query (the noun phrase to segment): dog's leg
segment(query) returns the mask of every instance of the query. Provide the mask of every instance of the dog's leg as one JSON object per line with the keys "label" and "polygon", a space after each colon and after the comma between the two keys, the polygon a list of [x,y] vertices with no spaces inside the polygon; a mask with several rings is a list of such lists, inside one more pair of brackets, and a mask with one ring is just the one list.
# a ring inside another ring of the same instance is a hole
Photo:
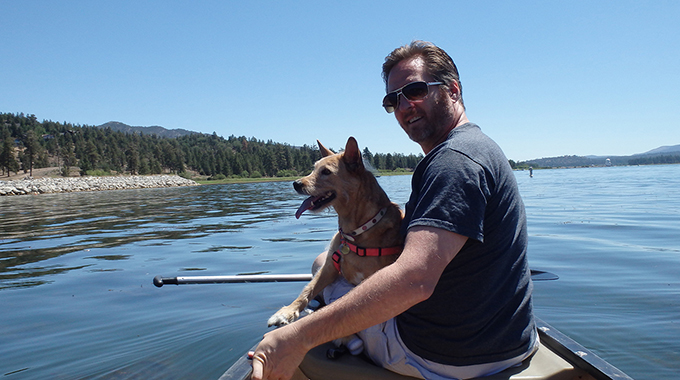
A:
{"label": "dog's leg", "polygon": [[268,320],[268,326],[282,326],[294,322],[299,316],[302,311],[306,308],[310,301],[320,293],[322,289],[331,284],[337,278],[338,274],[332,264],[331,258],[329,257],[323,267],[317,272],[313,278],[305,287],[297,298],[289,305],[282,308]]}
{"label": "dog's leg", "polygon": [[302,311],[306,308],[310,301],[314,299],[324,288],[332,283],[339,275],[333,264],[331,256],[338,246],[340,241],[339,234],[336,234],[328,250],[326,260],[324,264],[317,272],[309,283],[305,287],[297,298],[289,305],[282,308],[269,318],[268,322],[268,326],[282,326],[294,322],[299,316]]}

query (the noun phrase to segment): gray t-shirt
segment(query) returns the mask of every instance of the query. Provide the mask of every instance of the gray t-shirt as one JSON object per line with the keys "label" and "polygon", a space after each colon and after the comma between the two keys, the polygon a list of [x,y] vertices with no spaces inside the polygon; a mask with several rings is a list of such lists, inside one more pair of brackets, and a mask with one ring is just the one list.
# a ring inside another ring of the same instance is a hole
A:
{"label": "gray t-shirt", "polygon": [[419,163],[413,174],[411,196],[406,206],[406,213],[402,229],[404,236],[410,227],[427,226],[448,230],[468,237],[468,241],[444,271],[431,298],[416,305],[397,317],[397,325],[401,338],[409,349],[419,356],[443,364],[462,366],[494,362],[512,358],[526,352],[536,339],[531,297],[533,287],[526,255],[527,247],[527,235],[525,211],[511,167],[501,149],[474,124],[468,123],[452,129],[446,141],[435,148]]}

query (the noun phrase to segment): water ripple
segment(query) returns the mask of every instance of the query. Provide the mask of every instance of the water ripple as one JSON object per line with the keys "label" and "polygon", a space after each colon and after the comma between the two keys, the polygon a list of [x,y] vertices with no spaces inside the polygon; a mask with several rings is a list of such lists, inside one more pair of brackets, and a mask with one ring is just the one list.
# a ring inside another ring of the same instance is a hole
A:
{"label": "water ripple", "polygon": [[[0,293],[2,337],[0,371],[8,378],[95,379],[162,378],[216,378],[267,331],[267,318],[301,291],[302,283],[165,286],[159,290],[150,283],[155,275],[174,276],[261,273],[308,273],[313,259],[322,252],[337,229],[334,212],[306,213],[298,220],[293,215],[303,198],[295,193],[289,183],[218,185],[185,188],[128,190],[0,198]],[[637,379],[675,379],[680,370],[677,354],[680,350],[680,240],[680,164],[654,167],[536,170],[532,179],[526,171],[515,173],[526,206],[529,230],[529,265],[558,274],[560,280],[535,283],[534,306],[539,316]],[[378,180],[395,202],[403,206],[409,195],[409,177],[382,177]]]}

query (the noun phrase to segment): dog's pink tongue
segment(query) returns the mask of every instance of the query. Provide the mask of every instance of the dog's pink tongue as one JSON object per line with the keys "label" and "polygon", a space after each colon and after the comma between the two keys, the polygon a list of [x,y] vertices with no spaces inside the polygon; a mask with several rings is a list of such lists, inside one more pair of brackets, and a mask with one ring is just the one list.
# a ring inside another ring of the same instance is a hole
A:
{"label": "dog's pink tongue", "polygon": [[306,199],[305,199],[296,212],[295,215],[297,219],[307,210],[311,209],[313,204],[313,201],[318,197],[310,197]]}

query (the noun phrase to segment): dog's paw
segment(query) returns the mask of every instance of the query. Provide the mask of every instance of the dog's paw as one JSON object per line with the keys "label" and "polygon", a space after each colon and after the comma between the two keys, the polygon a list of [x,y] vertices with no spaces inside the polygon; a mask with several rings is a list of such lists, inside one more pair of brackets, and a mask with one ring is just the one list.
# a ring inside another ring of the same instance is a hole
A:
{"label": "dog's paw", "polygon": [[364,348],[364,343],[358,335],[352,333],[352,335],[342,338],[334,340],[333,343],[338,347],[342,346],[346,347],[349,352],[353,355],[358,355],[363,352]]}
{"label": "dog's paw", "polygon": [[284,326],[293,322],[299,317],[299,312],[286,312],[281,310],[270,317],[268,321],[268,327],[275,326],[279,327]]}
{"label": "dog's paw", "polygon": [[357,336],[355,335],[354,334],[352,338],[346,345],[348,349],[352,355],[358,355],[363,352],[364,348],[364,344],[362,340]]}

